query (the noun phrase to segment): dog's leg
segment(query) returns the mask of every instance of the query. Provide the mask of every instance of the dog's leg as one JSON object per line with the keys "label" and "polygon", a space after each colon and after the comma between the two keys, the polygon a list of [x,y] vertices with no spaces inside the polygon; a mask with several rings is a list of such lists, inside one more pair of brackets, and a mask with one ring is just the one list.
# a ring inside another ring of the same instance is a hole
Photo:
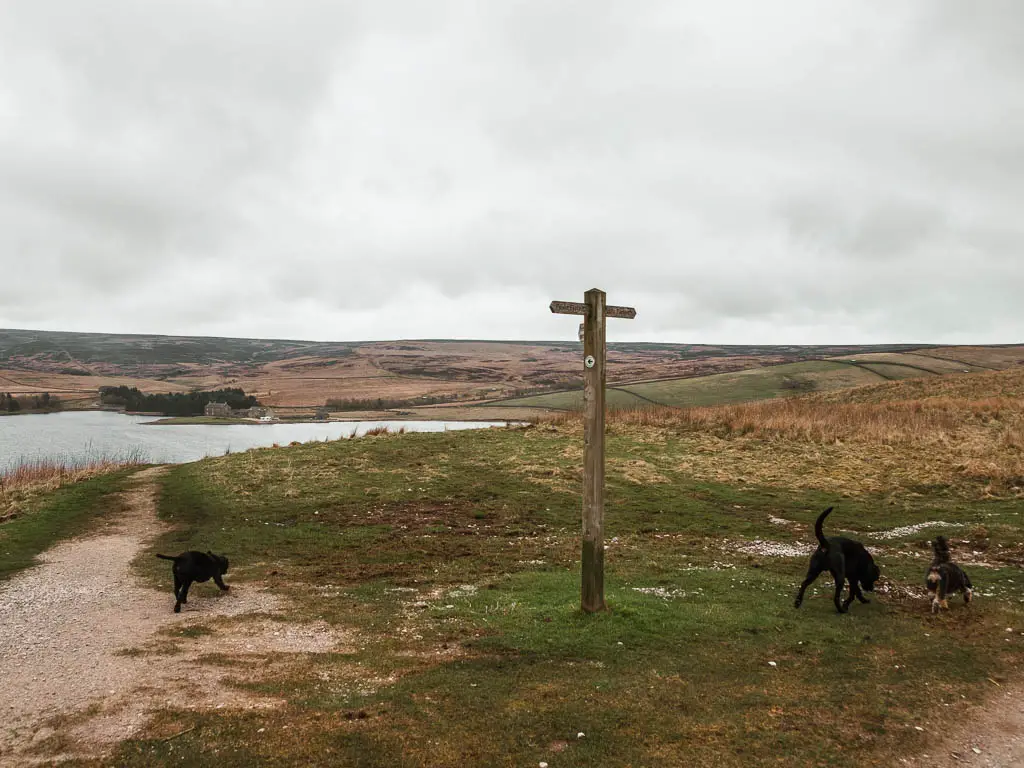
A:
{"label": "dog's leg", "polygon": [[965,604],[969,604],[973,598],[972,588],[968,587],[964,589],[963,595]]}
{"label": "dog's leg", "polygon": [[845,574],[833,572],[832,574],[835,581],[834,604],[839,613],[846,613],[850,601],[841,601],[842,592],[846,581]]}
{"label": "dog's leg", "polygon": [[829,564],[829,570],[835,581],[834,602],[837,612],[841,613],[845,613],[849,604],[852,600],[852,595],[845,603],[841,601],[842,593],[846,580],[845,557],[840,553],[832,553]]}
{"label": "dog's leg", "polygon": [[191,579],[186,578],[182,580],[182,585],[178,593],[178,601],[183,604],[187,604],[188,591],[192,583]]}
{"label": "dog's leg", "polygon": [[803,601],[806,589],[811,585],[822,571],[815,563],[812,563],[805,578],[800,587],[798,594],[795,599],[794,604],[794,608],[799,608]]}
{"label": "dog's leg", "polygon": [[851,590],[851,594],[862,604],[867,604],[871,602],[869,599],[864,596],[861,585],[859,581],[854,580],[850,582]]}
{"label": "dog's leg", "polygon": [[948,583],[948,576],[943,572],[939,581],[935,597],[933,598],[932,609],[933,613],[937,613],[942,608],[948,609],[947,595]]}
{"label": "dog's leg", "polygon": [[848,584],[849,590],[846,599],[842,602],[844,612],[848,610],[849,607],[853,602],[857,587],[855,581],[849,579]]}
{"label": "dog's leg", "polygon": [[223,591],[229,591],[229,586],[224,584],[220,575],[214,575],[213,579],[216,585]]}
{"label": "dog's leg", "polygon": [[862,604],[870,603],[870,600],[864,596],[859,582],[855,581],[850,581],[850,596],[847,601],[848,606],[854,597]]}

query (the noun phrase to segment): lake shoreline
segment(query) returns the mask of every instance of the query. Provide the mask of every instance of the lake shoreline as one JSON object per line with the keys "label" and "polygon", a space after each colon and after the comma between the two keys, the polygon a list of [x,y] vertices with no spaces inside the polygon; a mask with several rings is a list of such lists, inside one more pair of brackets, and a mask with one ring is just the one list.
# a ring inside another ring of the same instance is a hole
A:
{"label": "lake shoreline", "polygon": [[279,445],[339,440],[385,429],[393,433],[436,432],[509,426],[507,420],[453,420],[365,419],[349,421],[288,421],[233,423],[186,423],[168,424],[172,429],[144,429],[159,418],[105,411],[79,411],[45,414],[26,414],[23,418],[6,421],[0,430],[0,475],[23,464],[55,461],[71,466],[130,454],[147,463],[185,463],[208,457]]}
{"label": "lake shoreline", "polygon": [[49,416],[72,413],[108,413],[151,419],[146,425],[166,426],[181,425],[212,426],[242,426],[259,425],[353,423],[372,421],[440,422],[465,421],[490,421],[527,422],[551,413],[551,409],[520,406],[505,407],[495,404],[427,406],[415,411],[353,411],[323,419],[313,419],[311,408],[308,415],[286,416],[270,421],[263,421],[241,417],[171,416],[150,412],[130,412],[113,408],[68,408],[59,410],[3,412],[0,416]]}

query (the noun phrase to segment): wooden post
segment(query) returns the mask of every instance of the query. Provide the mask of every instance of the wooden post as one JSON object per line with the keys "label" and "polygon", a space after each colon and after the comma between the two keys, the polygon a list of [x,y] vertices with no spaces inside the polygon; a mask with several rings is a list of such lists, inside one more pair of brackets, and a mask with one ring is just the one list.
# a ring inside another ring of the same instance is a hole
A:
{"label": "wooden post", "polygon": [[584,381],[584,485],[583,492],[581,604],[584,612],[590,613],[605,610],[604,589],[604,540],[603,536],[604,502],[605,371],[606,353],[605,311],[606,296],[603,291],[593,289],[585,293],[585,302],[588,308],[585,324],[584,352],[585,356]]}
{"label": "wooden post", "polygon": [[606,356],[606,318],[610,316],[632,319],[636,314],[634,309],[627,307],[606,307],[606,293],[598,289],[586,291],[584,303],[552,302],[550,308],[553,313],[584,315],[584,453],[581,605],[584,612],[590,613],[605,610],[604,589],[604,545],[603,532],[604,510],[604,463]]}

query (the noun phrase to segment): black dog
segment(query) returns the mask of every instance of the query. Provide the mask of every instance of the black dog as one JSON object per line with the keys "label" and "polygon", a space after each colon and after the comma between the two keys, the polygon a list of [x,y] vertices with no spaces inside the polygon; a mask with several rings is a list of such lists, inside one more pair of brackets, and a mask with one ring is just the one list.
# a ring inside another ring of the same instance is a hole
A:
{"label": "black dog", "polygon": [[932,543],[934,558],[926,577],[926,585],[928,590],[933,593],[932,606],[932,612],[936,613],[942,608],[949,608],[946,598],[947,595],[962,591],[965,603],[969,604],[972,598],[972,592],[973,588],[970,579],[960,566],[951,561],[948,543],[945,537],[940,535]]}
{"label": "black dog", "polygon": [[[806,590],[822,571],[828,570],[835,580],[834,604],[839,613],[845,613],[855,597],[862,603],[871,602],[861,593],[861,588],[869,592],[874,591],[874,584],[880,577],[880,572],[871,555],[862,544],[844,537],[824,538],[822,526],[825,519],[834,509],[830,506],[817,519],[815,525],[815,534],[820,545],[812,556],[807,575],[801,586],[794,603],[795,609],[800,607]],[[849,581],[849,595],[841,604],[840,599],[845,581]]]}
{"label": "black dog", "polygon": [[157,554],[158,558],[173,561],[174,590],[176,598],[174,613],[180,612],[181,604],[187,603],[188,591],[193,582],[205,582],[212,578],[218,587],[223,591],[227,591],[229,587],[225,585],[221,578],[228,570],[229,563],[226,557],[216,555],[211,552],[187,551],[175,557]]}

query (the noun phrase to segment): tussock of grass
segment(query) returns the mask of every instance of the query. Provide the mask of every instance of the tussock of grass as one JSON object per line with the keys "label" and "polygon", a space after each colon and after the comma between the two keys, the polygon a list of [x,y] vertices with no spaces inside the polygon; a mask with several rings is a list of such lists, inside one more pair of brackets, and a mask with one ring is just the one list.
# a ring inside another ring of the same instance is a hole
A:
{"label": "tussock of grass", "polygon": [[0,524],[0,581],[34,564],[36,556],[60,540],[86,531],[105,514],[114,514],[118,508],[114,496],[124,488],[124,482],[133,470],[108,468],[104,473],[73,482],[65,475],[62,486],[48,492],[41,492],[29,499],[23,514],[9,518]]}
{"label": "tussock of grass", "polygon": [[145,462],[140,451],[129,451],[118,458],[101,457],[78,463],[69,459],[25,460],[5,472],[0,472],[0,524],[15,517],[30,507],[31,500],[68,485],[101,475],[142,466]]}
{"label": "tussock of grass", "polygon": [[[1015,369],[1001,372],[899,382],[836,393],[727,405],[683,409],[666,407],[609,411],[609,429],[681,434],[720,456],[719,467],[742,477],[765,479],[765,472],[774,472],[773,483],[803,485],[816,474],[815,487],[826,487],[831,475],[832,486],[842,490],[878,489],[893,476],[922,485],[972,483],[981,493],[1018,495],[1024,492],[1024,371]],[[577,426],[581,415],[564,413],[545,417],[545,424]],[[685,468],[699,472],[701,463],[698,452]],[[846,476],[862,478],[860,485],[846,486]],[[756,452],[771,451],[766,467]],[[731,462],[727,455],[731,450],[746,453]]]}

